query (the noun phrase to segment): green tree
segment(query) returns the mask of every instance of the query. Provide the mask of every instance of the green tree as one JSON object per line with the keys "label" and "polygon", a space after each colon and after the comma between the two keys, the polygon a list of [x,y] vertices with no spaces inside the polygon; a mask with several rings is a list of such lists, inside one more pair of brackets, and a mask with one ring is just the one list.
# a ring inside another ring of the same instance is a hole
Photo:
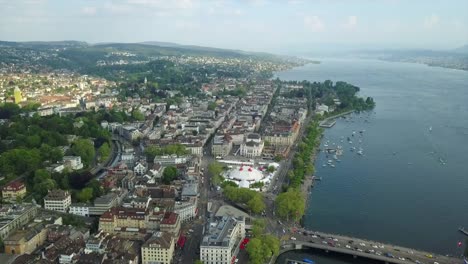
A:
{"label": "green tree", "polygon": [[262,195],[259,193],[257,193],[254,197],[247,202],[247,205],[252,212],[254,213],[258,213],[262,212],[266,208]]}
{"label": "green tree", "polygon": [[102,185],[98,180],[94,178],[87,184],[87,187],[91,188],[93,191],[93,198],[99,197],[100,196],[104,194],[104,189]]}
{"label": "green tree", "polygon": [[136,109],[132,111],[131,115],[134,120],[141,121],[145,120],[145,116],[138,110]]}
{"label": "green tree", "polygon": [[165,168],[163,172],[162,180],[164,184],[169,184],[174,180],[177,178],[177,170],[176,168],[172,166],[169,166]]}
{"label": "green tree", "polygon": [[262,264],[264,263],[266,258],[264,250],[262,241],[258,238],[252,238],[246,246],[246,250],[249,256],[250,263],[255,264]]}
{"label": "green tree", "polygon": [[289,188],[289,190],[278,195],[275,201],[277,215],[284,218],[288,219],[292,218],[298,221],[302,217],[305,211],[305,198],[302,193],[298,190],[293,188]]}
{"label": "green tree", "polygon": [[216,162],[212,162],[208,167],[208,172],[210,173],[211,177],[211,182],[212,184],[217,186],[221,184],[224,180],[225,179],[221,176],[222,170],[223,172],[223,167],[220,163],[215,161]]}
{"label": "green tree", "polygon": [[100,156],[100,161],[106,161],[109,156],[111,152],[111,149],[108,143],[106,142],[102,144],[100,148],[99,146],[98,152]]}
{"label": "green tree", "polygon": [[80,156],[84,165],[86,166],[90,166],[94,160],[95,154],[94,144],[89,140],[85,139],[77,139],[73,144],[71,149],[74,155]]}
{"label": "green tree", "polygon": [[276,162],[280,162],[283,158],[279,155],[278,155],[274,157],[274,161]]}
{"label": "green tree", "polygon": [[261,219],[256,219],[253,221],[252,230],[253,237],[261,237],[264,233],[266,225],[265,220]]}
{"label": "green tree", "polygon": [[273,173],[275,171],[275,167],[273,166],[269,166],[267,169],[268,172]]}
{"label": "green tree", "polygon": [[81,202],[89,202],[93,197],[93,189],[89,187],[87,187],[83,189],[77,194],[77,199]]}
{"label": "green tree", "polygon": [[207,109],[210,110],[215,110],[217,106],[216,102],[209,102],[208,107]]}

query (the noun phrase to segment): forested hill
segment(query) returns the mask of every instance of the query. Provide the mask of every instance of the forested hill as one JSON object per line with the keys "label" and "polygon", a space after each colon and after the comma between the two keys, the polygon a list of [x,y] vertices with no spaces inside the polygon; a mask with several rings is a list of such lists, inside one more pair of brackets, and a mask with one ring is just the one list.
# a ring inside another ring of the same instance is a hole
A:
{"label": "forested hill", "polygon": [[181,45],[170,43],[162,43],[158,45],[159,42],[137,43],[113,43],[91,44],[85,42],[73,41],[39,42],[16,42],[0,41],[0,68],[12,68],[33,70],[42,69],[52,70],[59,69],[63,69],[89,73],[88,69],[101,66],[128,65],[138,65],[147,63],[154,60],[163,59],[169,57],[196,57],[225,59],[248,60],[252,59],[273,62],[284,62],[291,59],[265,53],[254,53],[235,50],[229,50],[214,48]]}

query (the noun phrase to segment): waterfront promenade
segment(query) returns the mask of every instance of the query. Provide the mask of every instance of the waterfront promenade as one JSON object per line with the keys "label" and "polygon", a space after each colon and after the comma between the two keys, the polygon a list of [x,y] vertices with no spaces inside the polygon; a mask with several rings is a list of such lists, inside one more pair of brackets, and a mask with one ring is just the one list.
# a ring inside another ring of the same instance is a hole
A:
{"label": "waterfront promenade", "polygon": [[[380,261],[384,263],[411,264],[409,263],[454,264],[462,263],[463,259],[439,255],[414,249],[381,243],[373,241],[345,236],[340,235],[309,231],[303,229],[298,230],[289,237],[289,240],[282,241],[280,254],[293,250],[310,249],[321,250],[327,253],[332,252],[347,255],[351,255],[356,258],[363,258]],[[275,263],[277,259],[273,259],[270,263]]]}

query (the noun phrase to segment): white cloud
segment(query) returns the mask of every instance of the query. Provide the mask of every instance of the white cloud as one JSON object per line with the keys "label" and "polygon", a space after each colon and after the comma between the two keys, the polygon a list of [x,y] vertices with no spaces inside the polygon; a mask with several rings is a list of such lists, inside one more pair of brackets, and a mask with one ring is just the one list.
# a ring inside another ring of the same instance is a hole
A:
{"label": "white cloud", "polygon": [[173,1],[167,0],[127,0],[127,4],[138,5],[143,6],[151,8],[166,9],[191,9],[195,7],[196,5],[195,0],[171,0]]}
{"label": "white cloud", "polygon": [[251,0],[247,1],[253,6],[257,7],[261,7],[266,5],[267,3],[267,1],[265,0]]}
{"label": "white cloud", "polygon": [[95,15],[97,13],[97,9],[96,7],[92,7],[86,6],[88,7],[83,7],[81,11],[83,14],[88,15]]}
{"label": "white cloud", "polygon": [[319,32],[324,31],[325,27],[325,26],[321,19],[317,16],[305,16],[303,20],[304,24],[304,26],[308,29],[313,32]]}
{"label": "white cloud", "polygon": [[438,15],[433,14],[430,16],[425,18],[424,23],[424,25],[425,27],[430,29],[435,27],[440,23],[440,19]]}
{"label": "white cloud", "polygon": [[358,17],[353,15],[354,16],[349,16],[345,24],[343,24],[343,26],[345,29],[352,30],[356,28],[358,24]]}

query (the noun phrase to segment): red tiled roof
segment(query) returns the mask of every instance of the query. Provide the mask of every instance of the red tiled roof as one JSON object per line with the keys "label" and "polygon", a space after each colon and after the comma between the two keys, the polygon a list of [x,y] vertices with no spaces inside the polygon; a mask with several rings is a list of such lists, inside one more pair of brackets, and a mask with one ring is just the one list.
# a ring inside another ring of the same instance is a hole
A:
{"label": "red tiled roof", "polygon": [[173,212],[166,212],[162,221],[161,220],[161,224],[173,225],[177,222],[178,216],[178,214]]}

